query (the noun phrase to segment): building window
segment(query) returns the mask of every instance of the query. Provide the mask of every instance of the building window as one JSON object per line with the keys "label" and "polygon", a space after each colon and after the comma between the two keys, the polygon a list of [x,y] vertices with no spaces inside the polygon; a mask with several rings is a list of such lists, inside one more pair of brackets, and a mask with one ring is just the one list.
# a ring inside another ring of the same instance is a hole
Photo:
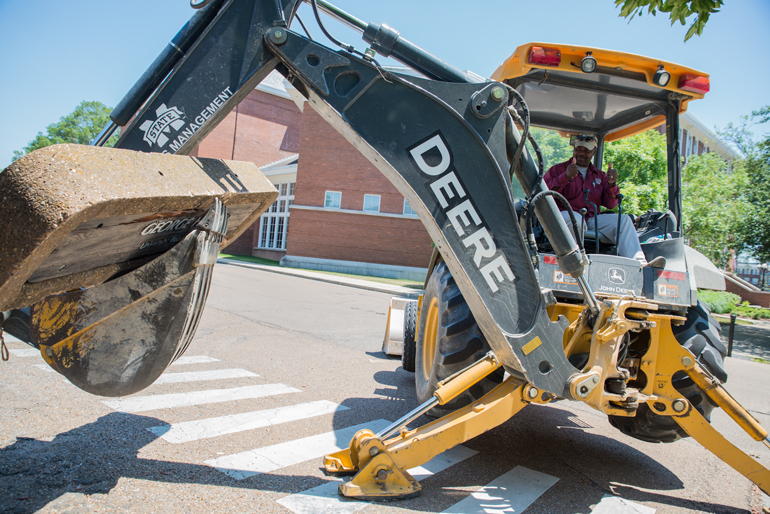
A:
{"label": "building window", "polygon": [[380,212],[380,195],[373,195],[365,194],[364,197],[363,210],[367,212]]}
{"label": "building window", "polygon": [[417,214],[406,199],[404,199],[403,212],[404,215],[408,215],[413,216]]}
{"label": "building window", "polygon": [[752,284],[758,284],[758,277],[757,279],[756,277],[751,279]]}
{"label": "building window", "polygon": [[325,195],[325,199],[324,208],[332,208],[339,209],[341,205],[341,192],[326,191]]}
{"label": "building window", "polygon": [[260,229],[257,249],[286,250],[286,237],[288,228],[289,214],[289,208],[293,202],[294,196],[295,183],[291,183],[274,184],[276,188],[279,192],[279,196],[276,200],[261,217]]}

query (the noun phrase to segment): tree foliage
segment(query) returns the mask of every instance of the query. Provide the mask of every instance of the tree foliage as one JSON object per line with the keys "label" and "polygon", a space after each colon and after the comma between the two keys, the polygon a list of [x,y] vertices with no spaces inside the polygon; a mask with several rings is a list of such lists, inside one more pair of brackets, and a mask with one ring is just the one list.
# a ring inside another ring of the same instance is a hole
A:
{"label": "tree foliage", "polygon": [[694,35],[701,35],[712,13],[716,13],[723,4],[723,0],[615,0],[615,4],[621,9],[620,17],[629,18],[630,22],[636,15],[642,16],[646,10],[648,14],[655,16],[658,11],[669,14],[672,26],[678,20],[682,26],[686,24],[686,20],[694,15],[695,17],[685,36],[684,41],[688,40]]}
{"label": "tree foliage", "polygon": [[623,202],[624,212],[640,214],[650,209],[664,211],[667,207],[667,161],[666,138],[655,130],[650,130],[637,135],[607,144],[605,148],[603,161],[605,170],[611,162],[613,167],[618,170],[618,182],[621,192],[624,196]]}
{"label": "tree foliage", "polygon": [[[27,153],[53,144],[72,143],[89,145],[109,121],[109,115],[112,109],[97,101],[82,101],[73,112],[62,117],[59,121],[48,126],[44,135],[41,131],[22,151],[14,151],[14,161]],[[119,137],[115,133],[104,146],[113,146]]]}
{"label": "tree foliage", "polygon": [[[535,127],[530,127],[530,133],[536,141],[543,155],[544,165],[545,170],[556,164],[563,162],[572,157],[573,151],[568,139],[559,135],[556,131]],[[530,143],[528,141],[527,147],[531,154],[534,156]]]}
{"label": "tree foliage", "polygon": [[712,152],[698,156],[691,156],[683,170],[682,186],[683,192],[683,235],[690,246],[705,255],[720,268],[725,268],[731,257],[730,249],[738,248],[743,244],[741,227],[745,218],[753,209],[752,205],[746,201],[744,194],[747,187],[747,176],[742,166],[734,166],[730,169],[725,161],[716,153]]}
{"label": "tree foliage", "polygon": [[738,230],[740,244],[735,249],[739,251],[747,251],[762,262],[770,262],[770,134],[765,134],[757,141],[748,127],[749,119],[761,124],[770,121],[770,105],[752,112],[751,116],[744,116],[740,125],[729,124],[725,130],[719,132],[720,136],[737,146],[745,157],[737,161],[734,166],[745,174],[747,185],[743,193],[745,202],[750,206],[739,225]]}

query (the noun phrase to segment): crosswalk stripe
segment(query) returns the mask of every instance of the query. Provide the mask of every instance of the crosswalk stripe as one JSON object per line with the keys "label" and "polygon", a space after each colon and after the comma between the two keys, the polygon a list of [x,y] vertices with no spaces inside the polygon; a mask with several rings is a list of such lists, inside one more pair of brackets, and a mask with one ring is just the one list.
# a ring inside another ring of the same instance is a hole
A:
{"label": "crosswalk stripe", "polygon": [[[351,514],[367,506],[369,502],[347,499],[338,495],[338,487],[342,480],[335,479],[303,492],[286,496],[276,502],[280,504],[297,514],[313,514],[322,513]],[[464,446],[457,446],[436,457],[422,466],[407,471],[416,479],[424,479],[466,459],[478,453]]]}
{"label": "crosswalk stripe", "polygon": [[12,335],[5,332],[1,335],[6,342],[23,343],[25,342],[21,340]]}
{"label": "crosswalk stripe", "polygon": [[522,512],[532,504],[545,492],[558,481],[558,478],[522,467],[517,466],[443,512],[445,514]]}
{"label": "crosswalk stripe", "polygon": [[153,410],[200,405],[263,397],[291,393],[300,393],[299,389],[292,388],[283,384],[265,384],[259,385],[213,390],[207,390],[149,396],[138,396],[109,400],[101,400],[104,404],[120,412],[133,413]]}
{"label": "crosswalk stripe", "polygon": [[178,359],[170,365],[185,365],[202,363],[219,362],[219,359],[214,358],[205,356],[183,356]]}
{"label": "crosswalk stripe", "polygon": [[621,498],[617,496],[605,495],[592,511],[592,514],[655,514],[656,509]]}
{"label": "crosswalk stripe", "polygon": [[192,372],[168,373],[164,373],[156,380],[154,384],[158,384],[177,383],[226,379],[248,377],[257,377],[258,375],[243,369],[223,369],[219,370],[212,370]]}
{"label": "crosswalk stripe", "polygon": [[224,435],[304,419],[315,417],[347,409],[349,408],[326,400],[317,401],[273,409],[249,412],[225,416],[191,421],[149,428],[147,429],[170,443],[181,443]]}
{"label": "crosswalk stripe", "polygon": [[[51,373],[57,373],[56,371],[47,364],[35,364],[34,367],[38,368],[46,372]],[[68,382],[69,384],[69,381],[65,381]]]}
{"label": "crosswalk stripe", "polygon": [[238,480],[244,479],[261,473],[265,473],[320,457],[347,447],[350,440],[360,429],[367,428],[376,432],[388,426],[391,422],[380,419],[374,421],[353,426],[347,428],[260,448],[205,461],[209,465]]}
{"label": "crosswalk stripe", "polygon": [[32,357],[41,355],[40,350],[32,348],[33,349],[9,349],[10,354],[19,357]]}

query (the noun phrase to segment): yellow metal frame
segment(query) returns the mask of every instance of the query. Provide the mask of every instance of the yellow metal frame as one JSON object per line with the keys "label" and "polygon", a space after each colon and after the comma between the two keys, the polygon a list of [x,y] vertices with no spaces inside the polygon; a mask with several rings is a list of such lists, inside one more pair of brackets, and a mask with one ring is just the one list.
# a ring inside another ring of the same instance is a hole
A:
{"label": "yellow metal frame", "polygon": [[[682,75],[687,74],[709,77],[709,74],[678,64],[629,53],[590,47],[561,44],[532,42],[519,46],[511,56],[500,64],[491,77],[493,80],[500,81],[525,75],[535,69],[583,74],[579,67],[581,61],[589,51],[601,66],[645,74],[647,85],[685,95],[681,103],[680,114],[686,112],[690,100],[703,98],[704,94],[696,93],[678,88],[679,80]],[[528,63],[528,57],[533,46],[556,48],[561,52],[561,62],[559,66],[548,66]],[[635,135],[665,123],[665,116],[659,116],[622,130],[607,135],[604,141],[609,142]],[[660,64],[672,75],[666,87],[659,87],[651,81]]]}
{"label": "yellow metal frame", "polygon": [[[709,424],[673,386],[672,379],[677,372],[685,371],[705,393],[756,440],[768,444],[768,433],[750,414],[733,399],[709,373],[698,365],[694,355],[680,345],[672,332],[671,325],[684,323],[685,318],[657,312],[656,304],[633,298],[603,296],[599,313],[589,324],[589,311],[581,305],[559,303],[549,308],[551,319],[564,315],[571,323],[564,334],[563,343],[566,355],[589,352],[588,362],[582,370],[570,377],[568,384],[570,399],[583,402],[604,413],[619,416],[635,416],[639,404],[646,403],[659,415],[669,416],[700,444],[770,494],[770,471],[744,452],[730,443]],[[478,401],[414,430],[403,428],[397,436],[383,440],[368,430],[359,431],[352,439],[349,448],[324,457],[324,466],[328,473],[356,473],[352,480],[339,486],[339,493],[350,498],[377,500],[411,497],[420,493],[422,487],[406,470],[423,464],[446,450],[471,439],[507,421],[529,403],[549,403],[554,396],[514,377],[510,377]],[[608,379],[629,379],[628,372],[619,366],[618,358],[622,341],[629,331],[649,332],[649,346],[637,365],[647,379],[640,389],[628,387],[623,393],[608,392],[604,385]],[[492,352],[468,368],[438,384],[433,403],[445,404],[500,366]],[[425,337],[429,337],[431,324],[427,323]]]}

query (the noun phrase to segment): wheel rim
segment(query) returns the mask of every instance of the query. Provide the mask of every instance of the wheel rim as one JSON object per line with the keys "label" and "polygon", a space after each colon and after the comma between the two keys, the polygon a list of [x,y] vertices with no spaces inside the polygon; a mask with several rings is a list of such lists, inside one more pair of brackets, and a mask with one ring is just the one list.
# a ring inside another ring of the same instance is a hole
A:
{"label": "wheel rim", "polygon": [[438,327],[438,301],[436,297],[432,298],[428,308],[422,347],[422,372],[426,381],[430,380],[436,348],[437,333]]}

